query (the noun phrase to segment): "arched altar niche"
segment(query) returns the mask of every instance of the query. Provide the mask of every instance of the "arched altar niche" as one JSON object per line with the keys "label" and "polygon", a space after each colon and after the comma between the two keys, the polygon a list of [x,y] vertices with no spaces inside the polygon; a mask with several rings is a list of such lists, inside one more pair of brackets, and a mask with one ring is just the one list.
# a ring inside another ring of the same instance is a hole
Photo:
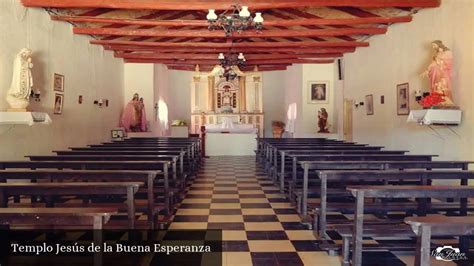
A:
{"label": "arched altar niche", "polygon": [[217,113],[240,113],[238,102],[239,102],[238,93],[239,95],[239,88],[235,81],[236,79],[232,81],[226,81],[224,78],[218,81],[216,88],[216,98],[215,96],[216,101]]}
{"label": "arched altar niche", "polygon": [[200,127],[205,124],[218,124],[222,122],[224,118],[231,118],[234,123],[250,124],[259,129],[259,134],[263,137],[264,120],[262,82],[262,73],[257,71],[249,72],[240,72],[238,78],[228,81],[224,78],[210,73],[196,71],[191,80],[191,108],[192,112],[191,117],[191,131],[196,134],[200,132]]}

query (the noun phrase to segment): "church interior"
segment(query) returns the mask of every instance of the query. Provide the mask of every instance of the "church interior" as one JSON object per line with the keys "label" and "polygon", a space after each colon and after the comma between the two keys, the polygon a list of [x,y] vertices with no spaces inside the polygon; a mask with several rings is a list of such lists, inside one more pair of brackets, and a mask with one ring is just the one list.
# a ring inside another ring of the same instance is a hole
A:
{"label": "church interior", "polygon": [[469,78],[474,68],[474,0],[234,0],[0,0],[0,265],[321,265],[366,266],[391,265],[474,265],[474,187],[469,186],[474,178],[473,79]]}

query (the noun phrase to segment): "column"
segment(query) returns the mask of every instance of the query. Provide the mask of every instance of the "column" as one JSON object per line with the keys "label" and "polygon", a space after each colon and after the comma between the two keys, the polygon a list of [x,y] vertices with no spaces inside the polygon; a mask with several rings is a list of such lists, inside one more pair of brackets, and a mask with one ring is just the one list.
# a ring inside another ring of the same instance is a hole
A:
{"label": "column", "polygon": [[200,87],[200,76],[194,76],[193,78],[194,100],[193,112],[197,114],[200,110],[200,91],[199,93]]}
{"label": "column", "polygon": [[245,76],[242,76],[240,77],[239,78],[240,99],[240,112],[245,113],[247,112],[246,105],[246,78]]}
{"label": "column", "polygon": [[214,95],[215,77],[213,76],[209,76],[208,79],[208,101],[207,106],[208,112],[214,112],[215,110]]}

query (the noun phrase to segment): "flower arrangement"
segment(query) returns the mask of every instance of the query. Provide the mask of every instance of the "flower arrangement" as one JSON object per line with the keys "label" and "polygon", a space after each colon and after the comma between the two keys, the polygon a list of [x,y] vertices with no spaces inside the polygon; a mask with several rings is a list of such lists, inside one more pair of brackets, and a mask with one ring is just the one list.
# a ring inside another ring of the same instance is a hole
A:
{"label": "flower arrangement", "polygon": [[444,97],[446,96],[442,93],[433,92],[428,96],[424,97],[420,102],[420,103],[423,107],[424,108],[430,108],[434,106],[436,106],[446,101],[445,100]]}
{"label": "flower arrangement", "polygon": [[272,127],[283,128],[285,127],[285,123],[284,123],[281,121],[272,121]]}

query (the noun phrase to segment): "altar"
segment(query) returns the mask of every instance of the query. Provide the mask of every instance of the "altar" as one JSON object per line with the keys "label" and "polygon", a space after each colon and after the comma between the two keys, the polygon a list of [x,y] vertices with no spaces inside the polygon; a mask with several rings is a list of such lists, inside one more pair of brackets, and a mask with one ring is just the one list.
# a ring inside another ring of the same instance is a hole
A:
{"label": "altar", "polygon": [[236,124],[252,124],[257,130],[260,137],[264,137],[264,120],[262,86],[262,76],[261,72],[256,71],[252,72],[241,73],[236,79],[227,81],[224,77],[213,76],[209,73],[199,72],[195,72],[191,82],[191,133],[199,134],[201,126],[206,125],[220,125],[224,119],[229,118]]}
{"label": "altar", "polygon": [[256,148],[256,137],[264,137],[264,120],[262,82],[262,73],[258,71],[246,72],[238,72],[238,76],[234,79],[228,80],[221,76],[205,72],[199,72],[198,68],[191,79],[191,132],[195,134],[199,134],[203,125],[206,129],[206,154],[211,156],[230,155],[253,155]]}

